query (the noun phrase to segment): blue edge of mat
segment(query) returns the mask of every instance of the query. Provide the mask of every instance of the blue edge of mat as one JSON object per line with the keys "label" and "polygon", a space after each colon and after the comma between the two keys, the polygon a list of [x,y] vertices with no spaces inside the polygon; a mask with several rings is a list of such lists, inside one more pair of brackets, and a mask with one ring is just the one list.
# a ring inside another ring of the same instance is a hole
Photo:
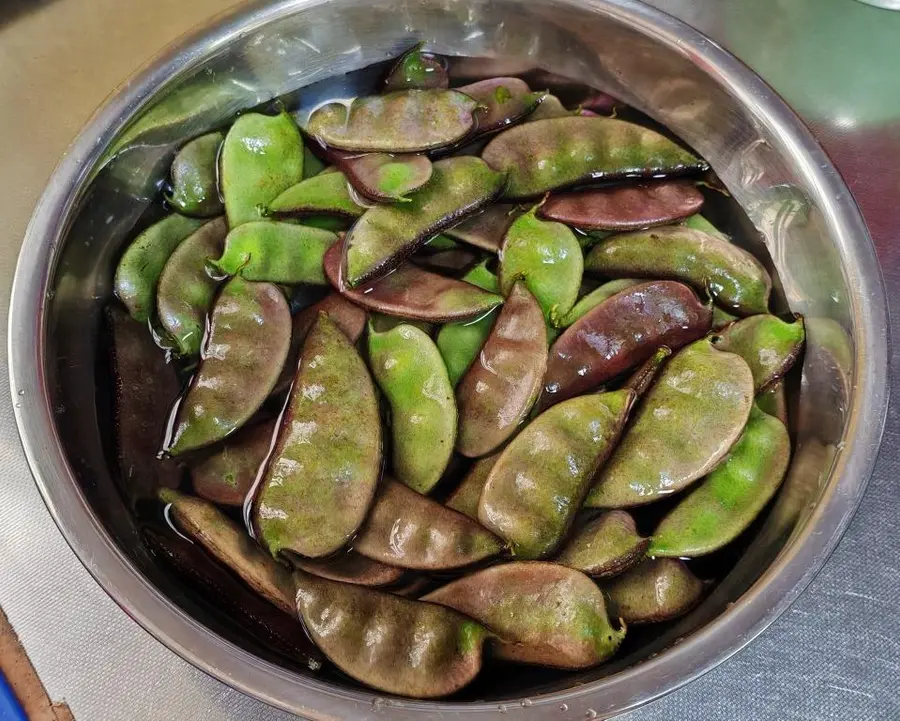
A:
{"label": "blue edge of mat", "polygon": [[0,673],[0,721],[28,721],[26,716],[4,676]]}

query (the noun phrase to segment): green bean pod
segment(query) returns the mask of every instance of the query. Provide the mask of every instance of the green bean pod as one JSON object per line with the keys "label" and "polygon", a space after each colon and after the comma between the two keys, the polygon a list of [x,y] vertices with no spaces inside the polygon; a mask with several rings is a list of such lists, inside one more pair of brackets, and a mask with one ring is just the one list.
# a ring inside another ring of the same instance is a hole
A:
{"label": "green bean pod", "polygon": [[532,92],[529,86],[522,79],[511,77],[496,77],[479,81],[457,88],[457,90],[475,99],[478,103],[475,113],[477,123],[476,134],[481,135],[492,133],[522,120],[538,108],[545,95],[545,92]]}
{"label": "green bean pod", "polygon": [[499,556],[505,548],[501,540],[474,520],[412,490],[408,486],[388,478],[382,484],[365,524],[353,543],[354,550],[367,558],[396,567],[425,571],[447,571],[463,568]]}
{"label": "green bean pod", "polygon": [[533,112],[524,119],[524,122],[528,123],[540,120],[544,120],[578,115],[578,111],[569,110],[563,106],[558,97],[552,94],[546,94],[541,102]]}
{"label": "green bean pod", "polygon": [[351,229],[346,238],[342,280],[351,288],[385,275],[398,266],[430,238],[480,210],[493,201],[502,190],[503,176],[493,171],[477,157],[456,157],[434,162],[432,177],[428,184],[409,197],[409,202],[390,205],[379,205],[367,210]]}
{"label": "green bean pod", "polygon": [[642,537],[638,532],[633,517],[623,509],[604,512],[588,522],[573,534],[556,558],[556,562],[583,572],[595,578],[608,578],[621,574],[643,560],[652,539]]}
{"label": "green bean pod", "polygon": [[508,175],[505,197],[512,199],[532,198],[548,192],[591,180],[606,180],[637,176],[650,178],[665,174],[676,174],[705,169],[707,164],[690,152],[655,131],[624,121],[600,117],[562,117],[526,123],[514,127],[496,136],[483,151],[482,158],[493,168]]}
{"label": "green bean pod", "polygon": [[[466,322],[445,324],[438,333],[436,343],[445,363],[451,384],[455,387],[459,381],[474,361],[489,336],[496,319],[496,313],[491,311],[474,320]],[[462,280],[492,293],[499,293],[499,284],[497,278],[486,266],[486,261],[469,270]]]}
{"label": "green bean pod", "polygon": [[402,54],[389,72],[384,82],[384,92],[393,92],[397,90],[447,88],[449,84],[449,79],[445,65],[440,58],[431,53],[422,51],[423,43],[419,43]]}
{"label": "green bean pod", "polygon": [[349,155],[338,164],[355,190],[370,201],[378,203],[409,202],[408,195],[427,184],[433,174],[433,166],[427,155],[419,154],[369,153],[357,156]]}
{"label": "green bean pod", "polygon": [[403,324],[385,332],[378,332],[370,325],[368,339],[370,367],[377,383],[391,406],[392,461],[395,476],[419,493],[427,493],[437,484],[448,464],[455,444],[457,427],[457,410],[453,390],[440,351],[428,335],[412,325]]}
{"label": "green bean pod", "polygon": [[377,562],[351,551],[340,555],[336,558],[319,561],[305,560],[293,554],[290,559],[291,563],[295,568],[325,579],[362,586],[373,587],[389,586],[401,580],[405,574],[405,570]]}
{"label": "green bean pod", "polygon": [[627,432],[610,459],[600,472],[586,502],[588,507],[615,508],[643,505],[682,490],[717,466],[740,436],[749,415],[753,399],[753,379],[749,368],[740,356],[716,350],[708,337],[688,345],[673,356],[641,403]]}
{"label": "green bean pod", "polygon": [[453,608],[483,624],[498,636],[493,648],[495,657],[506,660],[560,668],[587,668],[597,665],[615,653],[625,636],[625,628],[614,629],[610,622],[603,594],[587,576],[573,569],[547,562],[516,562],[485,569],[452,582],[424,596],[421,600]]}
{"label": "green bean pod", "polygon": [[206,273],[207,262],[222,252],[227,231],[227,226],[224,218],[218,218],[207,223],[177,246],[169,257],[159,278],[157,289],[157,311],[160,324],[176,342],[178,351],[183,356],[194,356],[199,354],[205,330],[207,314],[213,302],[218,283]]}
{"label": "green bean pod", "polygon": [[571,311],[577,299],[582,280],[583,268],[583,254],[572,230],[561,223],[537,219],[536,212],[539,206],[535,206],[528,212],[518,217],[507,231],[501,251],[499,279],[502,293],[508,294],[515,282],[522,280],[541,306],[548,323],[555,326]]}
{"label": "green bean pod", "polygon": [[219,505],[241,507],[254,483],[271,445],[275,431],[274,421],[266,421],[241,429],[217,447],[207,456],[198,462],[191,464],[190,471],[192,485],[196,496]]}
{"label": "green bean pod", "polygon": [[446,235],[492,253],[498,253],[508,229],[521,212],[515,204],[494,203],[481,212],[446,230]]}
{"label": "green bean pod", "polygon": [[623,388],[627,388],[633,390],[638,398],[642,398],[653,384],[667,360],[672,354],[672,349],[667,346],[660,346],[653,355],[640,365],[624,383]]}
{"label": "green bean pod", "polygon": [[755,402],[758,408],[765,413],[778,419],[786,426],[788,426],[788,417],[787,398],[785,384],[784,380],[779,380],[766,390],[759,393],[756,396]]}
{"label": "green bean pod", "polygon": [[204,217],[214,216],[222,213],[223,205],[218,192],[218,155],[225,136],[220,132],[214,132],[191,140],[176,154],[171,167],[171,193],[166,195],[166,202],[178,212],[189,216]]}
{"label": "green bean pod", "polygon": [[297,610],[312,640],[335,665],[350,677],[384,692],[419,698],[431,698],[449,695],[466,686],[481,670],[483,646],[488,633],[479,624],[457,612],[437,605],[410,600],[369,588],[322,579],[301,571],[294,574]]}
{"label": "green bean pod", "polygon": [[768,312],[768,304],[771,287],[771,280],[766,270],[754,256],[740,248],[714,235],[682,226],[665,226],[637,232],[614,235],[602,241],[590,251],[585,260],[585,269],[607,277],[642,277],[681,280],[708,294],[726,310],[744,316]]}
{"label": "green bean pod", "polygon": [[238,277],[225,284],[211,309],[207,341],[201,351],[200,364],[186,393],[173,407],[169,435],[162,450],[172,456],[210,445],[227,437],[253,416],[271,392],[278,378],[287,355],[290,341],[291,323],[289,308],[281,290],[273,284],[248,282]]}
{"label": "green bean pod", "polygon": [[181,242],[206,223],[203,219],[190,218],[172,213],[145,230],[132,241],[120,259],[114,278],[114,293],[124,304],[133,318],[138,322],[147,323],[155,306],[158,281],[168,259]]}
{"label": "green bean pod", "polygon": [[288,402],[281,418],[281,427],[251,507],[251,514],[256,536],[275,557],[285,550],[312,559],[326,557],[345,546],[362,524],[373,501],[382,463],[381,425],[374,385],[364,362],[350,340],[326,314],[321,314],[306,338]]}
{"label": "green bean pod", "polygon": [[788,467],[790,456],[790,440],[784,423],[754,407],[742,435],[724,461],[713,471],[663,519],[654,534],[648,555],[656,557],[694,557],[710,553],[728,544],[749,526],[766,505],[780,486]]}
{"label": "green bean pod", "polygon": [[304,145],[299,130],[290,115],[283,112],[276,116],[269,116],[256,113],[247,113],[239,117],[228,131],[220,155],[220,181],[229,226],[231,230],[246,222],[260,220],[262,211],[284,191],[303,180]]}
{"label": "green bean pod", "polygon": [[306,219],[310,216],[335,216],[339,218],[356,219],[364,213],[366,208],[355,201],[350,193],[346,176],[340,172],[333,172],[318,175],[304,180],[286,189],[267,205],[266,213],[276,218],[295,218]]}
{"label": "green bean pod", "polygon": [[597,471],[606,460],[619,438],[635,398],[633,391],[623,390],[609,393],[586,395],[559,403],[535,418],[505,448],[488,476],[479,501],[478,517],[482,524],[509,542],[516,557],[523,559],[546,558],[558,549],[569,529]]}
{"label": "green bean pod", "polygon": [[686,614],[700,602],[703,591],[703,584],[681,560],[667,558],[650,559],[644,561],[625,573],[614,578],[603,585],[610,602],[610,612],[625,622],[631,624],[657,623],[674,619]]}
{"label": "green bean pod", "polygon": [[416,153],[453,145],[467,136],[475,125],[474,111],[478,105],[475,100],[457,90],[437,89],[397,90],[384,95],[356,98],[348,105],[341,102],[333,102],[320,107],[310,115],[305,131],[324,145],[346,151],[402,153]]}
{"label": "green bean pod", "polygon": [[337,236],[330,231],[284,222],[258,221],[245,223],[229,232],[225,240],[224,250],[220,258],[213,261],[212,265],[223,273],[233,276],[239,275],[247,280],[292,284],[301,283],[319,285],[328,285],[323,269],[324,254],[337,240]]}
{"label": "green bean pod", "polygon": [[261,596],[292,616],[295,609],[291,577],[289,571],[269,557],[249,536],[244,529],[226,516],[211,502],[189,496],[170,489],[162,489],[159,494],[160,500],[169,505],[170,516],[179,527],[219,561],[233,571],[249,586]]}
{"label": "green bean pod", "polygon": [[769,388],[789,371],[801,353],[805,339],[805,326],[802,316],[797,316],[793,323],[787,323],[772,315],[760,314],[733,323],[721,331],[714,341],[720,350],[736,353],[746,360],[753,374],[756,393],[761,392]]}

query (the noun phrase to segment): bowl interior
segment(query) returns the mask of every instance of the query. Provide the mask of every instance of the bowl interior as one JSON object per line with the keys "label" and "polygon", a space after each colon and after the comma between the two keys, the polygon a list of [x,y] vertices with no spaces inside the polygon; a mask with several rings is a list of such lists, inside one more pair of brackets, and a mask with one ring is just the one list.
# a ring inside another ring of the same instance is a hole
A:
{"label": "bowl interior", "polygon": [[[475,697],[498,703],[578,688],[607,692],[606,710],[619,709],[672,687],[738,648],[773,617],[772,609],[797,593],[808,566],[776,584],[777,575],[808,540],[837,494],[844,501],[825,518],[830,537],[841,531],[865,481],[833,473],[857,440],[864,363],[883,363],[884,359],[867,357],[874,321],[859,292],[867,279],[868,237],[851,232],[859,221],[851,201],[833,197],[842,184],[784,106],[742,66],[672,20],[628,0],[607,3],[570,0],[409,0],[332,0],[328,2],[284,2],[226,19],[204,39],[187,41],[117,101],[116,115],[102,115],[88,131],[94,142],[72,188],[74,195],[52,230],[62,241],[54,252],[41,329],[44,348],[40,364],[57,433],[83,498],[103,530],[150,584],[181,609],[184,628],[200,623],[229,641],[203,633],[205,647],[193,649],[202,664],[205,652],[228,655],[277,680],[271,686],[246,677],[233,682],[267,699],[313,716],[309,696],[282,693],[291,683],[326,695],[341,687],[357,702],[372,698],[368,692],[337,676],[306,682],[313,675],[300,667],[282,672],[252,656],[265,653],[250,638],[158,568],[117,489],[110,435],[108,393],[102,386],[105,350],[101,341],[102,311],[111,296],[112,273],[122,246],[154,213],[152,200],[175,149],[186,140],[222,124],[238,111],[282,98],[286,105],[310,101],[306,85],[387,60],[421,39],[435,52],[481,59],[453,63],[457,76],[515,74],[539,67],[605,90],[668,127],[705,157],[745,212],[742,231],[777,268],[786,305],[807,318],[809,344],[791,412],[796,454],[789,477],[750,546],[730,573],[691,615],[646,637],[644,642],[609,666],[581,673],[562,674],[522,668],[480,684]],[[701,640],[698,629],[715,627],[718,639],[681,668],[657,673],[645,688],[613,691],[611,683],[673,654],[673,648]],[[769,596],[738,624],[729,621],[730,607],[743,604],[763,586]],[[827,552],[820,547],[803,562],[819,564]],[[44,479],[44,486],[66,481]]]}

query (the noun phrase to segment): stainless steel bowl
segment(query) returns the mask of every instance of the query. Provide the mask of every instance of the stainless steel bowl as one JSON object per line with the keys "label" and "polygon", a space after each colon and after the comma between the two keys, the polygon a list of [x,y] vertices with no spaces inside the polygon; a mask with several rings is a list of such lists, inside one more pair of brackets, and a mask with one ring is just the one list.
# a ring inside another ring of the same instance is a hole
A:
{"label": "stainless steel bowl", "polygon": [[[702,674],[744,646],[786,609],[819,570],[849,522],[872,469],[886,413],[888,341],[885,295],[871,240],[850,194],[825,154],[791,110],[752,72],[692,28],[632,0],[288,0],[245,8],[178,42],[115,94],[87,126],[53,175],[28,228],[15,279],[10,320],[11,384],[22,441],[40,491],[66,539],[103,588],[148,631],[191,663],[250,695],[312,719],[580,719],[607,716],[655,698]],[[422,702],[382,698],[371,692],[283,669],[248,652],[194,619],[192,603],[157,570],[115,490],[106,451],[108,437],[95,381],[100,310],[109,297],[113,263],[178,143],[226,119],[234,113],[329,76],[358,69],[394,55],[420,38],[438,53],[491,57],[493,71],[512,72],[536,65],[606,90],[661,121],[705,156],[742,207],[783,283],[783,299],[809,320],[809,346],[793,410],[796,452],[790,475],[748,552],[695,612],[645,647],[601,669],[562,676],[523,671],[488,690],[480,702]],[[160,107],[179,102],[190,111],[178,122],[147,130]]]}

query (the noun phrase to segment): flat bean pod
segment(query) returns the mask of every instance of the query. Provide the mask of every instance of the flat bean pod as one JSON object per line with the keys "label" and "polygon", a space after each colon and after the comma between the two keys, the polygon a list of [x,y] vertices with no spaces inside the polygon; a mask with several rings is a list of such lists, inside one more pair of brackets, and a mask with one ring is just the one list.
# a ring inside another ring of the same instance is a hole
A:
{"label": "flat bean pod", "polygon": [[391,406],[392,461],[395,476],[419,493],[427,493],[437,484],[448,464],[455,444],[458,418],[454,393],[440,351],[428,335],[412,325],[403,324],[385,332],[378,332],[370,326],[368,340],[370,366],[375,380]]}
{"label": "flat bean pod", "polygon": [[405,264],[384,278],[352,290],[342,286],[340,274],[341,254],[340,244],[335,244],[324,256],[324,270],[332,286],[352,302],[367,309],[403,318],[439,323],[471,319],[481,316],[503,302],[502,296],[485,291],[475,285],[429,272],[412,264]]}
{"label": "flat bean pod", "polygon": [[239,275],[247,280],[292,284],[301,283],[319,285],[328,285],[323,269],[323,261],[326,251],[337,242],[337,236],[329,231],[285,222],[267,221],[245,222],[227,234],[223,254],[212,263],[220,271],[232,276]]}
{"label": "flat bean pod", "polygon": [[507,231],[518,216],[517,208],[514,204],[494,203],[479,213],[450,228],[445,231],[447,235],[488,252],[498,253]]}
{"label": "flat bean pod", "polygon": [[405,575],[405,570],[374,561],[350,550],[334,559],[329,559],[322,561],[309,561],[296,556],[289,557],[292,565],[306,572],[325,579],[362,586],[375,587],[387,586],[398,582]]}
{"label": "flat bean pod", "polygon": [[368,153],[363,155],[344,158],[339,164],[351,185],[366,198],[375,202],[409,201],[408,195],[427,184],[431,178],[433,171],[432,163],[426,155],[417,154]]}
{"label": "flat bean pod", "polygon": [[542,101],[534,111],[524,119],[524,122],[532,122],[536,121],[576,115],[576,111],[569,110],[563,106],[559,98],[552,94],[546,94]]}
{"label": "flat bean pod", "polygon": [[164,354],[155,344],[145,325],[136,321],[116,305],[107,307],[107,324],[111,340],[110,353],[110,366],[114,382],[114,412],[116,443],[120,482],[124,496],[132,506],[139,500],[155,498],[160,487],[176,488],[181,484],[182,472],[173,459],[156,460],[159,441],[163,434],[170,406],[179,394],[180,388],[174,366],[168,363]]}
{"label": "flat bean pod", "polygon": [[541,308],[533,296],[522,283],[515,283],[480,354],[459,383],[456,393],[460,422],[456,449],[465,456],[474,457],[485,455],[496,449],[512,435],[530,410],[539,393],[541,380],[546,369],[547,351],[546,328]]}
{"label": "flat bean pod", "polygon": [[625,231],[672,223],[698,212],[703,203],[703,196],[693,183],[686,181],[664,181],[654,183],[634,185],[621,185],[554,194],[539,208],[538,214],[541,218],[552,220],[585,230]]}
{"label": "flat bean pod", "polygon": [[467,136],[475,125],[474,112],[478,104],[470,97],[455,90],[439,89],[414,89],[394,91],[383,95],[357,98],[347,105],[341,102],[328,103],[311,113],[305,131],[324,145],[347,151],[403,153],[416,153],[453,145]]}
{"label": "flat bean pod", "polygon": [[754,256],[727,241],[707,233],[682,226],[665,226],[644,231],[615,235],[602,241],[590,251],[585,260],[585,269],[609,277],[647,277],[666,278],[683,281],[708,294],[726,310],[742,315],[749,315],[768,312],[768,302],[771,289],[771,280],[766,270]]}
{"label": "flat bean pod", "polygon": [[541,306],[548,323],[554,325],[571,310],[576,301],[581,284],[583,271],[583,256],[580,246],[571,229],[560,223],[545,221],[536,218],[536,207],[515,219],[507,231],[500,255],[500,271],[499,276],[501,291],[508,294],[514,283],[521,279]]}
{"label": "flat bean pod", "polygon": [[706,169],[706,163],[691,153],[655,131],[624,121],[598,117],[562,117],[526,123],[512,128],[496,136],[483,151],[482,158],[494,169],[507,173],[508,181],[504,196],[511,199],[533,198],[547,192],[590,180],[609,180],[630,177],[656,177],[662,174],[674,174]]}
{"label": "flat bean pod", "polygon": [[178,351],[181,355],[192,356],[199,354],[205,330],[207,314],[213,302],[218,283],[206,273],[206,262],[221,255],[227,232],[227,225],[224,218],[218,218],[207,223],[179,244],[168,258],[159,279],[157,289],[157,311],[160,324],[176,342]]}
{"label": "flat bean pod", "polygon": [[758,408],[765,413],[778,419],[786,426],[788,426],[788,417],[787,398],[785,384],[783,380],[779,380],[766,390],[759,393],[756,396],[755,402]]}
{"label": "flat bean pod", "polygon": [[625,636],[625,628],[614,629],[609,620],[603,594],[587,576],[570,568],[548,562],[515,562],[483,570],[450,583],[425,596],[422,600],[451,607],[482,623],[499,637],[494,645],[495,656],[501,659],[561,668],[588,668],[604,661],[615,652]]}
{"label": "flat bean pod", "polygon": [[353,544],[354,550],[365,557],[394,566],[423,571],[443,571],[463,568],[499,556],[504,548],[502,541],[474,520],[412,490],[406,485],[389,478],[383,482],[367,520]]}
{"label": "flat bean pod", "polygon": [[268,204],[266,210],[267,214],[279,218],[307,218],[308,216],[331,215],[343,218],[356,219],[364,213],[366,208],[355,201],[350,193],[346,176],[340,172],[320,174],[302,181],[287,188]]}
{"label": "flat bean pod", "polygon": [[805,339],[805,328],[803,319],[800,315],[791,323],[787,323],[772,315],[760,314],[732,323],[720,332],[715,341],[717,348],[738,354],[748,363],[753,374],[756,392],[764,391],[785,375],[791,368],[802,351]]}
{"label": "flat bean pod", "polygon": [[507,126],[522,120],[538,108],[545,95],[543,92],[532,92],[531,88],[522,79],[511,77],[498,77],[483,80],[456,88],[457,90],[475,99],[478,104],[475,113],[478,136],[495,132]]}
{"label": "flat bean pod", "polygon": [[494,172],[480,159],[472,157],[457,157],[434,162],[432,177],[428,184],[412,195],[407,203],[376,206],[367,210],[346,235],[343,281],[351,288],[383,276],[398,266],[430,238],[480,210],[493,201],[502,190],[503,176]]}
{"label": "flat bean pod", "polygon": [[223,439],[242,426],[260,407],[274,387],[287,355],[290,341],[290,312],[283,294],[277,286],[267,283],[257,283],[235,278],[224,285],[211,311],[208,336],[201,353],[200,364],[186,393],[173,407],[169,434],[163,450],[173,456],[210,445]]}
{"label": "flat bean pod", "polygon": [[671,620],[686,614],[700,602],[704,585],[687,567],[682,560],[662,558],[646,560],[625,573],[610,580],[604,587],[610,602],[611,612],[629,624],[655,623]]}
{"label": "flat bean pod", "polygon": [[711,553],[732,541],[752,523],[780,486],[788,467],[790,456],[790,440],[784,423],[754,407],[742,435],[721,465],[716,468],[662,520],[655,532],[649,553],[653,557],[694,557]]}
{"label": "flat bean pod", "polygon": [[323,579],[298,571],[294,577],[298,612],[312,640],[335,665],[354,679],[385,692],[421,698],[430,698],[448,695],[466,686],[481,670],[483,645],[487,634],[482,626],[457,612],[437,605],[410,600],[372,589]]}
{"label": "flat bean pod", "polygon": [[686,227],[708,233],[730,242],[730,237],[716,228],[707,218],[700,214],[693,214],[681,222]]}
{"label": "flat bean pod", "polygon": [[205,220],[186,217],[178,214],[171,214],[146,229],[132,241],[122,256],[117,267],[114,280],[114,291],[136,321],[147,324],[155,307],[157,285],[161,274],[168,259],[181,242],[205,224]]}
{"label": "flat bean pod", "polygon": [[264,462],[270,447],[276,430],[274,420],[243,428],[217,447],[212,453],[202,460],[191,465],[191,479],[194,492],[201,498],[220,505],[231,506],[242,506],[256,479],[259,471]]}
{"label": "flat bean pod", "polygon": [[[445,324],[437,335],[436,343],[445,363],[451,384],[455,387],[459,381],[474,361],[489,336],[496,319],[496,313],[490,311],[479,318],[465,322]],[[499,291],[499,284],[496,276],[486,268],[486,264],[482,263],[472,269],[461,279],[495,294]]]}
{"label": "flat bean pod", "polygon": [[557,405],[535,418],[505,448],[488,476],[480,498],[478,516],[483,525],[511,543],[514,556],[524,559],[546,558],[558,549],[569,529],[590,487],[595,474],[605,461],[620,436],[635,398],[633,391],[625,390],[574,398]]}
{"label": "flat bean pod", "polygon": [[223,205],[218,193],[218,154],[225,137],[221,132],[214,132],[191,140],[176,154],[171,167],[171,192],[166,195],[166,202],[178,212],[190,216],[209,217],[223,213]]}
{"label": "flat bean pod", "polygon": [[420,253],[413,257],[412,261],[421,267],[438,272],[455,275],[468,269],[478,260],[479,255],[475,252],[461,248],[451,250]]}
{"label": "flat bean pod", "polygon": [[374,385],[367,369],[356,349],[335,323],[326,314],[321,314],[306,338],[289,400],[281,419],[281,428],[252,506],[253,523],[257,538],[277,557],[283,549],[307,558],[323,558],[344,547],[362,524],[373,500],[382,462],[381,427]]}
{"label": "flat bean pod", "polygon": [[220,182],[229,226],[232,230],[243,223],[260,219],[262,210],[283,192],[303,179],[304,146],[299,130],[290,115],[283,112],[276,116],[269,116],[257,113],[247,113],[239,117],[228,131],[220,154]]}
{"label": "flat bean pod", "polygon": [[610,578],[626,571],[643,559],[652,539],[642,537],[638,532],[633,517],[627,512],[620,509],[602,513],[577,530],[569,540],[555,559],[557,563],[579,570],[595,578]]}
{"label": "flat bean pod", "polygon": [[476,460],[457,488],[452,492],[445,502],[446,506],[478,521],[478,506],[484,486],[491,471],[500,456],[501,452],[493,454]]}
{"label": "flat bean pod", "polygon": [[690,288],[678,282],[661,280],[632,285],[605,300],[565,330],[551,347],[541,402],[544,407],[595,388],[650,358],[661,344],[675,350],[701,337],[710,329],[711,309],[702,303]]}
{"label": "flat bean pod", "polygon": [[409,89],[422,89],[447,88],[449,84],[449,78],[444,62],[438,57],[422,50],[423,42],[418,44],[403,54],[385,78],[384,92],[390,92]]}
{"label": "flat bean pod", "polygon": [[220,562],[237,574],[243,581],[264,598],[290,615],[294,612],[293,590],[290,572],[271,558],[245,533],[244,529],[227,517],[210,502],[182,494],[172,489],[163,489],[158,496],[165,503],[170,504],[169,511],[176,524],[188,535],[199,543]]}
{"label": "flat bean pod", "polygon": [[661,346],[656,352],[634,371],[624,384],[622,388],[627,388],[633,390],[638,398],[642,398],[655,381],[665,363],[672,354],[672,350],[666,346]]}
{"label": "flat bean pod", "polygon": [[631,426],[608,462],[601,470],[587,500],[588,507],[615,508],[642,505],[680,491],[715,468],[727,454],[742,432],[750,412],[753,398],[752,374],[746,363],[737,355],[720,351],[713,347],[709,338],[704,338],[686,347],[672,357],[638,408]]}

